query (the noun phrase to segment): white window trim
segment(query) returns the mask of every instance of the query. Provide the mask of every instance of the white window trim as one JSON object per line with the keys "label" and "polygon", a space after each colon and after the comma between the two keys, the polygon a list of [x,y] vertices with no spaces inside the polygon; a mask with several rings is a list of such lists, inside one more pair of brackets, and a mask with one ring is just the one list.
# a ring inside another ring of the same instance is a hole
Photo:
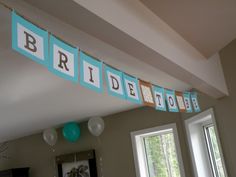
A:
{"label": "white window trim", "polygon": [[[216,136],[219,147],[220,154],[222,158],[222,163],[226,177],[228,177],[227,171],[225,163],[224,156],[222,152],[222,149],[220,140],[217,126],[214,114],[213,108],[211,108],[198,114],[186,120],[185,121],[185,126],[187,135],[188,143],[190,149],[192,164],[193,164],[194,172],[195,177],[200,177],[198,174],[196,164],[194,157],[194,154],[191,141],[191,134],[189,129],[189,125],[194,122],[202,120],[203,118],[208,116],[211,115],[211,120],[205,121],[206,122],[201,125],[203,126],[206,124],[212,123],[215,127]],[[205,148],[206,151],[207,151],[207,146],[204,142]],[[204,132],[202,130],[202,135],[205,139],[204,135]],[[209,164],[210,165],[210,160],[208,156]],[[211,174],[212,176],[210,177],[214,177],[212,173]],[[206,153],[208,153],[209,152],[205,152]],[[208,167],[212,168],[210,166]]]}
{"label": "white window trim", "polygon": [[[164,125],[137,131],[133,132],[131,132],[131,136],[133,152],[135,167],[136,173],[136,177],[148,177],[147,170],[145,169],[148,169],[146,162],[146,156],[143,154],[146,152],[143,152],[144,148],[142,147],[143,145],[141,138],[147,136],[151,134],[153,134],[153,132],[162,131],[164,132],[169,130],[173,130],[174,139],[175,143],[177,157],[180,171],[181,177],[185,177],[185,172],[182,157],[177,129],[176,124],[174,123],[172,124]],[[142,156],[143,156],[143,158],[139,158],[138,154]]]}

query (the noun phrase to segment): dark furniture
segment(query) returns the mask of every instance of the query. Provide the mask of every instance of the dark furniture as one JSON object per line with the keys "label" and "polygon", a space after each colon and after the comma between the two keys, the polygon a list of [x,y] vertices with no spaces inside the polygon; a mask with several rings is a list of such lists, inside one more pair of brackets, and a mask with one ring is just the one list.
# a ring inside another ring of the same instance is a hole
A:
{"label": "dark furniture", "polygon": [[16,169],[12,169],[1,171],[0,172],[0,177],[29,177],[29,173],[27,172],[29,172],[29,168],[14,168]]}

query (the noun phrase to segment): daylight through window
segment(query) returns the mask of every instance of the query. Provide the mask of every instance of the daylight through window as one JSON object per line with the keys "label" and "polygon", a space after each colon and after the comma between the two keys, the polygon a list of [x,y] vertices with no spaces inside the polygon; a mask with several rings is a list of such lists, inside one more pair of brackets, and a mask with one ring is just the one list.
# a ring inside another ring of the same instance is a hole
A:
{"label": "daylight through window", "polygon": [[136,170],[140,177],[182,177],[180,169],[180,165],[179,160],[182,157],[178,157],[177,148],[178,147],[176,143],[178,141],[176,129],[172,124],[172,127],[162,127],[151,129],[141,131],[132,133],[132,137],[134,145],[134,149],[136,152],[137,157],[136,158],[137,162],[136,166]]}
{"label": "daylight through window", "polygon": [[209,155],[211,164],[214,177],[224,177],[226,176],[223,168],[223,164],[219,149],[219,146],[217,140],[215,131],[214,126],[213,124],[209,124],[211,125],[204,126],[205,134],[208,150]]}
{"label": "daylight through window", "polygon": [[217,132],[217,128],[215,122],[214,114],[213,109],[209,109],[190,118],[185,121],[188,140],[189,145],[194,169],[195,177],[227,177],[227,173],[224,161],[222,150],[220,144],[220,140]]}

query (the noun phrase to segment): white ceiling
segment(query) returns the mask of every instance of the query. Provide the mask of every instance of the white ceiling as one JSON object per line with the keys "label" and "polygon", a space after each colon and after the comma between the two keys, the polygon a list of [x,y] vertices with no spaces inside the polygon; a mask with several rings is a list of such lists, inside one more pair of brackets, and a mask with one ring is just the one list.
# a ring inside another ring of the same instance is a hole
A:
{"label": "white ceiling", "polygon": [[[103,94],[98,94],[82,87],[78,84],[73,84],[58,77],[50,73],[47,69],[25,57],[17,53],[11,49],[11,18],[10,13],[7,9],[0,6],[0,107],[0,142],[17,138],[41,131],[46,128],[53,126],[59,126],[64,123],[71,120],[82,121],[91,116],[102,116],[130,109],[138,106],[125,101],[109,96],[106,92]],[[156,67],[150,66],[151,61],[157,57],[161,57],[138,41],[113,26],[71,0],[28,0],[20,1],[16,0],[8,1],[4,2],[15,4],[20,4],[23,12],[29,9],[33,12],[31,17],[43,26],[56,30],[57,34],[73,43],[83,42],[80,46],[89,49],[96,54],[105,59],[109,63],[122,68],[126,72],[161,85],[167,87],[179,90],[185,90],[191,88],[191,86],[161,71]],[[236,15],[236,2],[232,0],[227,2],[218,0],[214,1],[209,0],[191,1],[180,1],[140,0],[150,9],[203,54],[207,57],[211,56],[218,51],[236,37],[236,21],[232,20]],[[81,32],[76,31],[78,28]]]}
{"label": "white ceiling", "polygon": [[[102,116],[134,108],[138,106],[111,96],[106,93],[98,94],[82,87],[78,84],[73,84],[50,73],[47,69],[12,50],[11,45],[11,16],[8,10],[0,6],[0,66],[0,142],[17,138],[41,131],[46,128],[53,126],[58,126],[65,122],[73,120],[82,121],[92,116]],[[170,76],[139,61],[135,62],[130,62],[123,59],[124,67],[128,73],[134,71],[141,73],[152,80],[167,84],[165,86],[182,90],[190,88],[188,84],[182,82]],[[61,8],[66,8],[59,3],[65,3],[65,0],[50,0],[59,6],[48,6],[48,11],[52,12],[56,12],[60,14],[60,19],[64,21],[63,16],[66,20],[67,13],[59,13]],[[85,24],[88,31],[94,31],[91,24],[95,20],[82,22]],[[72,8],[72,13],[79,13],[84,12],[84,16],[92,17],[84,11],[73,11],[80,6]],[[121,56],[121,51],[113,53]],[[70,6],[75,4],[67,1]],[[31,1],[45,3],[46,1]],[[69,29],[69,27],[65,27],[60,30]],[[129,57],[125,53],[123,55]],[[103,26],[98,27],[103,29]]]}
{"label": "white ceiling", "polygon": [[103,94],[98,94],[82,87],[78,84],[74,84],[51,74],[47,69],[42,66],[19,54],[12,50],[11,45],[11,17],[9,11],[0,7],[0,20],[1,24],[0,31],[0,101],[0,141],[3,141],[16,138],[34,133],[51,126],[57,126],[65,122],[73,120],[78,120],[80,121],[91,116],[102,115],[106,115],[135,107],[135,105],[129,103],[129,102],[114,98],[105,93]]}
{"label": "white ceiling", "polygon": [[[46,12],[55,17],[64,21],[74,27],[80,29],[93,36],[125,52],[142,61],[159,69],[180,80],[189,84],[193,87],[216,98],[222,97],[225,94],[227,94],[227,89],[221,69],[220,60],[217,54],[213,55],[206,61],[200,61],[207,59],[187,41],[172,29],[163,21],[138,0],[111,0],[101,0],[96,2],[79,0],[23,0],[26,2]],[[128,17],[130,12],[132,17]]]}
{"label": "white ceiling", "polygon": [[[58,77],[53,75],[45,68],[17,53],[11,49],[11,18],[10,13],[7,9],[0,6],[0,99],[0,142],[17,138],[41,131],[46,128],[53,126],[59,126],[65,122],[73,120],[80,121],[86,120],[89,116],[102,116],[130,109],[138,106],[125,101],[109,96],[106,92],[103,94],[98,94],[82,87],[78,84],[73,84]],[[33,19],[43,26],[56,30],[57,34],[71,42],[77,44],[77,41],[85,43],[80,45],[80,47],[86,47],[99,56],[104,58],[108,63],[119,66],[126,72],[161,85],[167,87],[179,90],[185,90],[191,88],[191,86],[169,75],[150,65],[151,61],[159,56],[144,45],[87,10],[71,0],[26,0],[22,1],[16,0],[9,1],[5,0],[5,2],[21,5],[24,12],[30,8]],[[143,3],[204,55],[207,57],[211,56],[218,51],[236,37],[236,22],[233,20],[236,15],[236,2],[232,0],[227,2],[218,0],[214,1],[209,0],[191,1],[176,1],[142,0]],[[87,33],[75,31],[78,29]]]}
{"label": "white ceiling", "polygon": [[236,38],[236,1],[234,0],[183,0],[179,1],[167,0],[141,0],[143,4],[144,4],[169,25],[173,29],[177,32],[186,40],[190,43],[196,48],[204,55],[208,58],[219,51],[229,43]]}

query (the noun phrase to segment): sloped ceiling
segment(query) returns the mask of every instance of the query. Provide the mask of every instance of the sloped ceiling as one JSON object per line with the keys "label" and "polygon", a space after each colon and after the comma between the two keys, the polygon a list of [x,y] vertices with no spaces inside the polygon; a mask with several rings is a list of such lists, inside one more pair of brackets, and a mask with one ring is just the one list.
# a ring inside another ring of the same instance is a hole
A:
{"label": "sloped ceiling", "polygon": [[218,52],[229,43],[236,38],[236,21],[234,20],[236,16],[236,0],[226,0],[228,1],[220,0],[183,0],[179,1],[167,0],[140,0],[145,5],[170,26],[204,55],[208,58],[214,54]]}
{"label": "sloped ceiling", "polygon": [[[11,49],[11,14],[9,10],[0,6],[0,40],[0,108],[0,142],[10,140],[35,133],[40,132],[47,127],[59,126],[64,123],[70,121],[83,121],[92,116],[103,116],[130,109],[140,106],[108,95],[106,91],[102,94],[99,94],[60,78],[50,73],[47,69],[16,52]],[[165,83],[165,86],[181,90],[190,89],[189,85],[174,78],[158,70],[139,61],[125,53],[107,44],[64,23],[61,19],[55,18],[36,8],[26,4],[22,4],[26,9],[30,9],[36,14],[41,14],[40,18],[41,22],[45,22],[48,18],[48,24],[61,33],[63,39],[68,33],[71,36],[68,41],[75,42],[79,38],[84,40],[83,44],[94,51],[93,45],[100,48],[98,53],[102,55],[104,51],[110,51],[108,59],[112,63],[117,63],[129,73],[139,73],[143,79],[150,79],[158,83]],[[60,30],[55,26],[60,26]],[[85,16],[90,14],[84,14]],[[89,23],[87,23],[89,29]],[[15,1],[16,3],[21,2]]]}

